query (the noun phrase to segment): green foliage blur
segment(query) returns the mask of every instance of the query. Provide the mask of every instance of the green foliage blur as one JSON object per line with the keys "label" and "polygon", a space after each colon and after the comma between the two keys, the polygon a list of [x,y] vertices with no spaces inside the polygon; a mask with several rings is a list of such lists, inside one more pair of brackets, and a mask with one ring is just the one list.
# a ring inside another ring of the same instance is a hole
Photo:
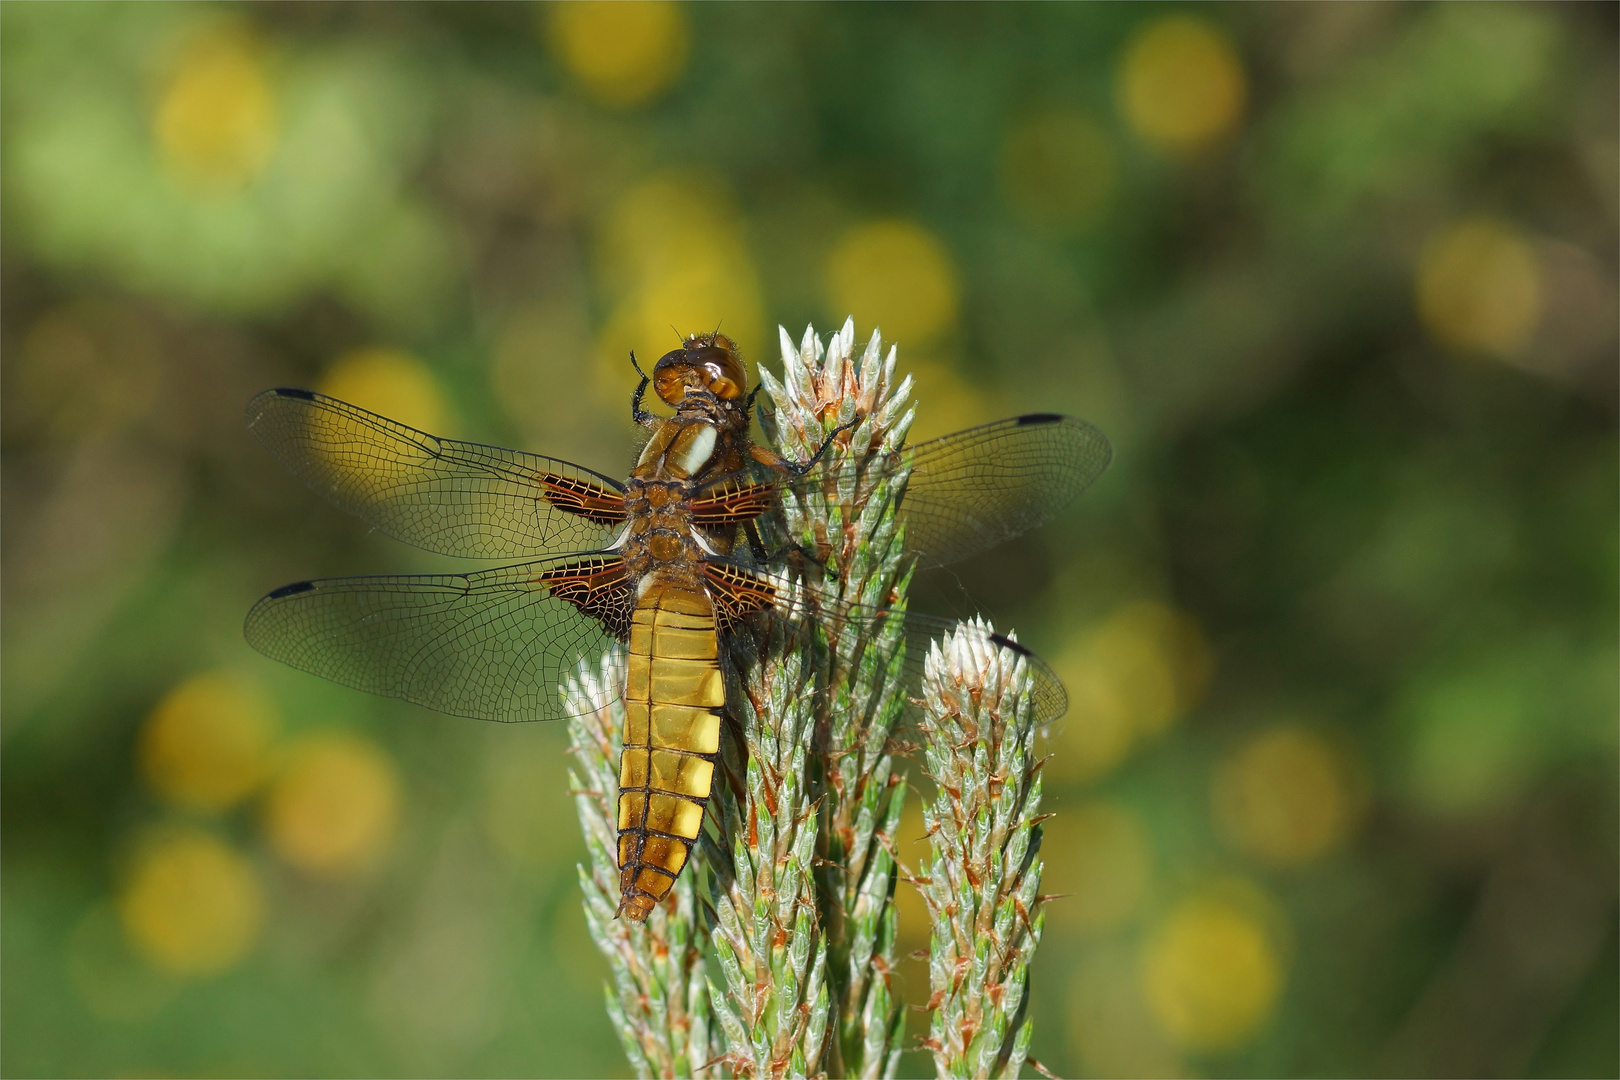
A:
{"label": "green foliage blur", "polygon": [[[619,474],[634,454],[628,352],[655,359],[684,333],[722,325],[753,362],[776,368],[777,332],[880,326],[916,379],[922,438],[1022,410],[1074,412],[1109,432],[1117,462],[1077,507],[1031,537],[918,583],[913,604],[948,615],[983,610],[1054,662],[1073,701],[1046,765],[1048,930],[1033,977],[1034,1055],[1059,1075],[1581,1075],[1620,1073],[1617,985],[1617,31],[1614,5],[691,5],[6,3],[0,10],[3,454],[3,1068],[6,1075],[623,1075],[573,869],[582,856],[559,725],[483,725],[357,694],[271,664],[242,643],[241,616],[268,589],[309,576],[435,569],[447,563],[370,534],[287,475],[243,429],[242,404],[270,385],[318,387],[435,432],[541,451]],[[926,947],[921,902],[902,885],[903,951]],[[920,1006],[927,975],[910,959],[896,978]]]}

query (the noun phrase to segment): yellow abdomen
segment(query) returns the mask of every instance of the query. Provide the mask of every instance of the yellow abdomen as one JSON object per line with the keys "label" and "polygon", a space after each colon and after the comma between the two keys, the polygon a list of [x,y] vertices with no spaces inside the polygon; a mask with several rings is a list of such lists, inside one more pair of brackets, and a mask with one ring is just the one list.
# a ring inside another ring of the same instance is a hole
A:
{"label": "yellow abdomen", "polygon": [[618,827],[621,880],[620,914],[639,922],[667,895],[688,859],[701,827],[705,804],[711,790],[726,691],[719,663],[716,621],[711,601],[702,591],[654,582],[641,597],[632,618],[624,699],[626,716],[621,763]]}

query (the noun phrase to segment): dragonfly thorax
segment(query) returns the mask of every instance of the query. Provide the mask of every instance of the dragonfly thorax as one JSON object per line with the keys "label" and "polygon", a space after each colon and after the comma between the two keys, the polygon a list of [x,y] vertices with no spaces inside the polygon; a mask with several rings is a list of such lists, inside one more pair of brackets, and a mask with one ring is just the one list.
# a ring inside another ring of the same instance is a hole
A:
{"label": "dragonfly thorax", "polygon": [[647,481],[632,478],[626,485],[625,498],[628,526],[623,543],[623,552],[627,571],[632,574],[646,574],[655,571],[677,571],[684,577],[696,578],[698,562],[704,553],[695,536],[692,511],[686,493],[687,483],[680,481]]}
{"label": "dragonfly thorax", "polygon": [[686,420],[675,418],[663,422],[643,449],[633,474],[634,478],[646,480],[687,480],[703,473],[714,457],[720,438],[716,426],[704,420]]}

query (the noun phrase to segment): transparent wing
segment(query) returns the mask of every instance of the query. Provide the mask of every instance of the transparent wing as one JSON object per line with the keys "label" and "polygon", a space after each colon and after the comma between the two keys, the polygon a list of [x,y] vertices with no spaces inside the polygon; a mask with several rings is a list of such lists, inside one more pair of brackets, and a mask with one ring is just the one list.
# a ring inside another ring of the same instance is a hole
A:
{"label": "transparent wing", "polygon": [[273,389],[257,395],[247,406],[248,426],[262,443],[315,491],[389,535],[427,550],[468,558],[513,558],[603,548],[624,516],[621,485],[606,477],[568,462],[501,448],[438,438],[329,397],[302,389]]}
{"label": "transparent wing", "polygon": [[627,627],[634,600],[619,557],[606,554],[548,559],[464,575],[375,576],[317,580],[289,585],[267,595],[250,610],[244,630],[248,643],[269,657],[351,688],[413,702],[447,714],[499,721],[553,720],[567,715],[558,687],[586,656],[593,664]]}
{"label": "transparent wing", "polygon": [[894,472],[909,465],[910,475],[902,505],[908,546],[920,552],[928,564],[946,565],[995,546],[1043,523],[1060,513],[1106,469],[1113,452],[1104,434],[1086,421],[1049,414],[1034,414],[989,424],[937,439],[891,456],[881,467]]}
{"label": "transparent wing", "polygon": [[992,547],[1054,518],[1107,468],[1113,454],[1105,435],[1086,421],[1052,414],[1031,414],[972,428],[892,453],[834,459],[797,478],[787,478],[761,465],[711,482],[698,496],[715,507],[715,521],[771,506],[783,498],[822,492],[830,496],[910,470],[900,510],[906,527],[906,544],[924,566],[949,564]]}
{"label": "transparent wing", "polygon": [[904,617],[907,647],[905,668],[908,673],[908,687],[921,686],[924,666],[930,647],[944,638],[947,633],[956,633],[960,642],[965,633],[974,640],[973,648],[999,655],[999,663],[1004,671],[1020,664],[1029,680],[1031,703],[1036,724],[1044,726],[1062,718],[1068,710],[1068,695],[1061,681],[1048,664],[1032,651],[1009,636],[995,632],[980,622],[957,621],[920,613],[907,612]]}
{"label": "transparent wing", "polygon": [[905,649],[902,665],[908,695],[919,695],[929,648],[948,633],[970,637],[975,648],[995,658],[1000,670],[1028,678],[1035,723],[1045,726],[1061,718],[1068,709],[1067,693],[1057,675],[1038,655],[1007,635],[1000,634],[981,621],[961,621],[925,614],[870,606],[854,602],[830,601],[804,585],[794,589],[785,575],[767,575],[728,560],[715,558],[704,562],[705,582],[725,625],[732,627],[754,617],[783,620],[796,628],[820,627],[830,642],[846,641],[849,634],[871,642],[896,620],[903,622]]}

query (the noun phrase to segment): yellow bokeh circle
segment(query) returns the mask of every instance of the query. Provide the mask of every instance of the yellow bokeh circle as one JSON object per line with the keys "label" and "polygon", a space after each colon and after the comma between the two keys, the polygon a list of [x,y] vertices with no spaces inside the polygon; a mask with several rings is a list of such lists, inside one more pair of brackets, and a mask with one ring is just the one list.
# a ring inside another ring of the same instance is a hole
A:
{"label": "yellow bokeh circle", "polygon": [[959,300],[959,286],[956,265],[944,243],[936,235],[910,220],[889,219],[862,224],[845,232],[835,243],[826,261],[826,292],[832,311],[854,315],[859,323],[881,329],[885,339],[914,347],[932,343],[955,325]]}
{"label": "yellow bokeh circle", "polygon": [[1002,193],[1014,213],[1033,226],[1072,229],[1090,223],[1099,215],[1114,192],[1118,177],[1117,154],[1112,137],[1094,119],[1077,111],[1060,109],[1032,117],[1012,130],[1001,145],[998,176]]}
{"label": "yellow bokeh circle", "polygon": [[[903,952],[908,953],[928,948],[930,934],[930,919],[926,903],[917,885],[909,877],[902,877],[895,890],[899,943]],[[920,801],[914,795],[907,800],[897,835],[896,855],[903,865],[925,875],[929,864],[930,847],[926,842],[927,832]]]}
{"label": "yellow bokeh circle", "polygon": [[264,803],[264,828],[271,847],[283,860],[302,871],[319,876],[342,876],[373,867],[389,849],[398,825],[402,788],[395,765],[382,748],[358,735],[333,733],[305,737],[290,753],[287,764],[271,786]]}
{"label": "yellow bokeh circle", "polygon": [[1116,92],[1123,118],[1139,137],[1155,147],[1172,152],[1195,151],[1227,135],[1240,122],[1247,99],[1247,80],[1242,63],[1228,36],[1218,26],[1195,16],[1169,15],[1154,20],[1135,33],[1127,45],[1118,68]]}
{"label": "yellow bokeh circle", "polygon": [[1153,1017],[1173,1040],[1191,1050],[1212,1051],[1233,1049],[1251,1040],[1271,1017],[1283,985],[1283,960],[1264,919],[1245,905],[1213,896],[1189,899],[1178,906],[1147,940],[1141,959],[1140,972],[1143,993]]}
{"label": "yellow bokeh circle", "polygon": [[1056,779],[1087,780],[1101,776],[1121,762],[1139,740],[1157,735],[1201,701],[1213,669],[1213,656],[1199,627],[1191,617],[1160,602],[1143,600],[1125,604],[1059,656],[1056,666],[1070,694],[1070,715],[1063,727],[1049,768]]}
{"label": "yellow bokeh circle", "polygon": [[443,392],[431,369],[419,358],[398,350],[380,347],[364,347],[339,355],[328,368],[317,387],[320,392],[361,407],[429,434],[443,434],[448,421],[449,409]]}
{"label": "yellow bokeh circle", "polygon": [[1097,800],[1065,813],[1046,826],[1045,848],[1047,855],[1042,890],[1063,896],[1048,909],[1054,921],[1086,933],[1109,930],[1123,923],[1139,906],[1151,879],[1153,856],[1151,840],[1145,823],[1131,809],[1112,802]]}
{"label": "yellow bokeh circle", "polygon": [[1541,265],[1529,240],[1515,226],[1490,218],[1477,218],[1456,223],[1431,237],[1420,254],[1415,285],[1417,308],[1425,328],[1436,341],[1448,347],[1509,357],[1525,349],[1540,324],[1543,308]]}
{"label": "yellow bokeh circle", "polygon": [[1136,959],[1124,944],[1105,940],[1087,948],[1083,961],[1074,966],[1067,1019],[1071,1054],[1083,1065],[1086,1076],[1179,1078],[1192,1075],[1180,1059],[1177,1049],[1160,1028],[1143,999],[1135,972]]}
{"label": "yellow bokeh circle", "polygon": [[160,96],[152,122],[160,159],[169,173],[193,190],[222,194],[238,191],[260,175],[272,159],[279,136],[278,105],[268,77],[262,49],[242,28],[227,25],[200,33],[185,44]]}
{"label": "yellow bokeh circle", "polygon": [[1340,846],[1349,836],[1359,815],[1362,800],[1358,772],[1345,752],[1315,732],[1289,724],[1264,732],[1219,762],[1212,780],[1212,810],[1216,827],[1233,846],[1256,859],[1278,865],[1292,865],[1313,860]]}
{"label": "yellow bokeh circle", "polygon": [[625,107],[649,102],[674,83],[685,69],[691,40],[685,10],[673,0],[574,0],[547,5],[546,38],[554,54],[597,100],[610,106]]}
{"label": "yellow bokeh circle", "polygon": [[142,776],[151,789],[167,801],[189,809],[220,811],[232,806],[256,789],[269,773],[279,721],[273,705],[261,685],[237,673],[219,671],[195,675],[170,691],[156,706],[141,729],[136,753]]}
{"label": "yellow bokeh circle", "polygon": [[909,432],[908,441],[916,443],[989,422],[1005,415],[1004,403],[995,389],[971,382],[963,377],[958,365],[946,359],[909,352],[905,361],[920,396],[926,404],[918,413]]}
{"label": "yellow bokeh circle", "polygon": [[265,904],[262,889],[253,866],[245,857],[208,833],[185,829],[153,839],[137,853],[127,885],[118,900],[118,915],[132,946],[156,967],[180,976],[206,976],[221,973],[239,963],[254,946],[263,924]]}
{"label": "yellow bokeh circle", "polygon": [[598,342],[595,387],[601,399],[621,407],[634,376],[627,361],[633,348],[649,361],[678,346],[682,336],[721,329],[739,345],[745,356],[761,342],[764,320],[762,295],[757,270],[747,247],[740,218],[721,186],[673,173],[656,173],[634,186],[609,210],[597,247],[597,268],[605,286],[619,298]]}

